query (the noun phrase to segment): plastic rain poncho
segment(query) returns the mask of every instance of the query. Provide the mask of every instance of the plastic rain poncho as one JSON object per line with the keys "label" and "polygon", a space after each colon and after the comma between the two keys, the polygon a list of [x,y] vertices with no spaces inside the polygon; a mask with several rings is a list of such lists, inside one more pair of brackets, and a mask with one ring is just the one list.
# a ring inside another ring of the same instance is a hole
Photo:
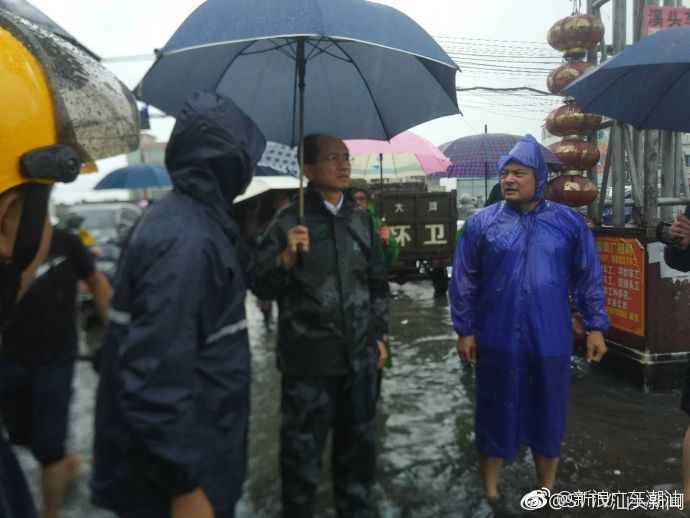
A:
{"label": "plastic rain poncho", "polygon": [[498,162],[499,171],[509,162],[518,162],[535,170],[537,208],[525,213],[504,201],[480,211],[469,219],[455,253],[450,290],[451,313],[455,331],[461,336],[475,335],[477,347],[476,382],[476,445],[482,455],[507,459],[515,457],[521,445],[527,445],[544,457],[559,458],[566,419],[569,382],[569,365],[572,348],[572,326],[568,298],[570,292],[584,318],[586,330],[608,330],[609,321],[605,312],[599,260],[595,241],[583,218],[571,208],[542,199],[549,173],[536,141],[531,135],[526,135]]}

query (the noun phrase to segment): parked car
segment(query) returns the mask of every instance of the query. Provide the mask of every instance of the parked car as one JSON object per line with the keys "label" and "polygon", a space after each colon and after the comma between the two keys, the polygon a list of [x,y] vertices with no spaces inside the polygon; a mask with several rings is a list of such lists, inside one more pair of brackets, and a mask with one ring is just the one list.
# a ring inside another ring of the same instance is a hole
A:
{"label": "parked car", "polygon": [[70,207],[57,224],[63,228],[79,220],[79,226],[87,229],[93,237],[97,245],[114,244],[120,248],[129,233],[143,212],[137,205],[127,202],[110,202],[106,203],[90,203],[78,204]]}

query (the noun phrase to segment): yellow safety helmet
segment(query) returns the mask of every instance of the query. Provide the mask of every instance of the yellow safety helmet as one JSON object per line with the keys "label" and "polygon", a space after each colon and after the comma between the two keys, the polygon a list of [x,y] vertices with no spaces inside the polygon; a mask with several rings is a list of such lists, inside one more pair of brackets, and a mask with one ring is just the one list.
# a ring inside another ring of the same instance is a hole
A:
{"label": "yellow safety helmet", "polygon": [[[22,184],[30,182],[50,184],[56,181],[72,181],[79,171],[79,160],[75,151],[67,146],[57,146],[57,132],[54,106],[50,88],[43,69],[33,54],[7,30],[0,28],[0,114],[0,193]],[[57,165],[48,163],[57,160]]]}
{"label": "yellow safety helmet", "polygon": [[139,142],[138,113],[133,95],[117,78],[90,55],[48,32],[7,11],[0,9],[0,193],[23,184],[48,184],[72,181],[79,172],[81,164],[136,149]]}

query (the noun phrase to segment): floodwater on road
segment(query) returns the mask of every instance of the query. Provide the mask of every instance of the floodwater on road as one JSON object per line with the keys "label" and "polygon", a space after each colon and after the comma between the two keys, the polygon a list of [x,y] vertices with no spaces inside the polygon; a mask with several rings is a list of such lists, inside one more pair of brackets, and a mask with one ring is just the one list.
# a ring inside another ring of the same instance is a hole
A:
{"label": "floodwater on road", "polygon": [[[457,517],[522,516],[528,513],[519,506],[522,497],[535,488],[534,466],[527,450],[504,468],[500,489],[503,498],[494,510],[483,502],[473,441],[473,371],[462,367],[455,351],[455,335],[451,327],[447,299],[434,297],[430,283],[420,282],[393,287],[396,297],[391,303],[390,332],[393,348],[393,368],[386,371],[378,416],[379,434],[378,475],[375,490],[378,512],[382,517]],[[575,357],[572,363],[572,380],[568,424],[556,491],[640,492],[681,490],[681,442],[689,420],[678,408],[679,392],[647,394]],[[253,358],[249,473],[243,496],[237,508],[237,516],[265,518],[280,516],[280,484],[278,467],[279,379],[275,357],[275,329],[266,330],[253,296],[246,300]],[[80,362],[76,376],[69,445],[86,458],[87,476],[69,490],[63,518],[112,518],[111,514],[90,506],[87,483],[91,452],[93,408],[97,378],[88,363]],[[679,511],[652,512],[572,509],[535,513],[541,516],[683,516]],[[328,462],[325,456],[323,481],[318,492],[317,516],[334,516]],[[38,467],[29,454],[17,449],[35,492],[38,486]],[[101,340],[99,331],[89,333],[85,343],[95,345]]]}

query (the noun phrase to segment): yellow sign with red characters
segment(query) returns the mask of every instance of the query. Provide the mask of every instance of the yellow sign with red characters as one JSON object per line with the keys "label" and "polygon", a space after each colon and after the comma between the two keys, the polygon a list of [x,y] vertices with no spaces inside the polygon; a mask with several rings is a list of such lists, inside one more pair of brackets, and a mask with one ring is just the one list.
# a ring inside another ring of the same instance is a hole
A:
{"label": "yellow sign with red characters", "polygon": [[645,256],[643,247],[638,240],[632,239],[609,237],[596,237],[601,265],[606,308],[611,322],[611,327],[640,336],[645,335],[644,318],[645,280]]}

